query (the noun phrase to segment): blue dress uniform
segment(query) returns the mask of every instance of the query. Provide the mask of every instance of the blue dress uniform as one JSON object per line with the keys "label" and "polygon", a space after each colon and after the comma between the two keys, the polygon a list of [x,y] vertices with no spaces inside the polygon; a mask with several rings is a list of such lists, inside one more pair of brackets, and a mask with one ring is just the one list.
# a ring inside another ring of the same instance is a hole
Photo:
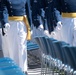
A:
{"label": "blue dress uniform", "polygon": [[47,25],[49,33],[51,33],[53,31],[56,24],[55,23],[53,11],[54,11],[54,0],[45,0],[45,16],[47,20]]}
{"label": "blue dress uniform", "polygon": [[38,19],[39,11],[40,8],[39,3],[41,1],[35,0],[31,0],[30,4],[31,3],[32,16],[33,25],[37,28],[39,25],[40,24]]}
{"label": "blue dress uniform", "polygon": [[42,1],[41,3],[42,0],[30,0],[31,9],[32,13],[32,18],[33,30],[33,38],[36,36],[45,35],[43,33],[43,29],[40,30],[39,28],[42,24],[43,27],[43,23],[41,17],[41,10],[42,6],[41,8],[42,3],[41,5]]}
{"label": "blue dress uniform", "polygon": [[[29,24],[30,22],[29,11],[28,7],[29,9],[28,4],[27,2],[25,6],[26,6],[26,13],[28,18]],[[31,25],[31,24],[30,23],[30,25]]]}
{"label": "blue dress uniform", "polygon": [[[20,68],[21,66],[22,71],[27,71],[27,39],[30,40],[30,38],[28,38],[30,31],[30,29],[27,19],[25,7],[26,3],[26,0],[0,0],[2,1],[1,5],[2,5],[0,10],[3,12],[2,15],[2,21],[1,21],[3,26],[5,27],[4,30],[5,32],[5,28],[6,29],[8,30],[6,31],[4,36],[2,36],[2,43],[3,53],[4,57],[9,57],[13,59],[19,66]],[[6,24],[9,24],[10,26],[8,29],[6,27]]]}
{"label": "blue dress uniform", "polygon": [[[76,47],[76,0],[55,0],[55,4],[54,2],[55,6],[55,14],[57,23],[59,21],[63,22],[62,23],[62,26],[61,31],[60,29],[62,36],[61,34],[62,38],[60,39],[70,44],[71,45],[75,45]],[[58,16],[60,15],[63,17]],[[56,12],[57,11],[59,12]]]}
{"label": "blue dress uniform", "polygon": [[32,17],[31,13],[30,4],[30,0],[27,0],[26,7],[25,5],[26,9],[26,14],[28,18],[29,23],[32,30],[32,20],[31,15]]}

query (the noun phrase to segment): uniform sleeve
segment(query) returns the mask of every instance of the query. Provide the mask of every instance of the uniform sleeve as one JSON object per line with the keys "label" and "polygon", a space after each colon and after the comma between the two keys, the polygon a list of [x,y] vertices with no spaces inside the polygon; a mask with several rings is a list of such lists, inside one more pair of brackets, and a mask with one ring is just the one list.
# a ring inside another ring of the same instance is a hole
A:
{"label": "uniform sleeve", "polygon": [[61,4],[60,0],[55,0],[54,5],[54,14],[56,22],[62,21],[61,20]]}
{"label": "uniform sleeve", "polygon": [[7,24],[8,22],[8,13],[6,5],[6,2],[7,4],[6,0],[2,0],[1,5],[1,9],[2,13],[0,14],[2,14],[1,19],[2,17],[2,21],[1,21],[3,28],[6,22]]}

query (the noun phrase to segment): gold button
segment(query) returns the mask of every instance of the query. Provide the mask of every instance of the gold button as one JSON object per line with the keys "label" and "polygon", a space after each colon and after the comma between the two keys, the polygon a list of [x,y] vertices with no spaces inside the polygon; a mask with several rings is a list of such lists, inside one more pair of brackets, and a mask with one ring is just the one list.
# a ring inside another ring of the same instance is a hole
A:
{"label": "gold button", "polygon": [[12,6],[9,7],[12,8]]}

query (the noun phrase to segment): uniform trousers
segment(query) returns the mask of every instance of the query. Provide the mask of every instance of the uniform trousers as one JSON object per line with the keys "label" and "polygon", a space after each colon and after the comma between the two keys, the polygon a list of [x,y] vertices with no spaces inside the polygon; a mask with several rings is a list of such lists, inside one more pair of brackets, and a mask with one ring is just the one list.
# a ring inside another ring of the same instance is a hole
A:
{"label": "uniform trousers", "polygon": [[9,28],[4,36],[2,36],[2,43],[3,53],[4,57],[9,57],[15,61],[22,70],[23,71],[27,71],[27,42],[26,37],[27,33],[26,30],[26,26],[25,26],[23,21],[9,21],[10,26],[10,30]]}
{"label": "uniform trousers", "polygon": [[64,42],[71,44],[69,45],[73,45],[73,43],[74,37],[73,39],[74,33],[74,24],[75,26],[74,22],[74,18],[62,18],[62,23],[61,36],[62,41],[66,41]]}

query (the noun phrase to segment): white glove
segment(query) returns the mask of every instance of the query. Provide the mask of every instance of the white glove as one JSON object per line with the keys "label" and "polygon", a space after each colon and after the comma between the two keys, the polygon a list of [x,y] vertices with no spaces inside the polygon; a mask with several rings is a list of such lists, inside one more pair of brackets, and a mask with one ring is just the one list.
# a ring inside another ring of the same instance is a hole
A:
{"label": "white glove", "polygon": [[62,26],[62,22],[60,21],[58,22],[57,23],[56,29],[58,30],[61,30]]}
{"label": "white glove", "polygon": [[45,35],[46,34],[49,34],[48,30],[44,30]]}
{"label": "white glove", "polygon": [[8,23],[5,24],[4,32],[7,33],[7,32],[10,28],[10,24]]}
{"label": "white glove", "polygon": [[42,24],[38,27],[39,30],[43,30],[44,28]]}
{"label": "white glove", "polygon": [[44,35],[50,37],[49,31],[48,30],[44,30]]}

